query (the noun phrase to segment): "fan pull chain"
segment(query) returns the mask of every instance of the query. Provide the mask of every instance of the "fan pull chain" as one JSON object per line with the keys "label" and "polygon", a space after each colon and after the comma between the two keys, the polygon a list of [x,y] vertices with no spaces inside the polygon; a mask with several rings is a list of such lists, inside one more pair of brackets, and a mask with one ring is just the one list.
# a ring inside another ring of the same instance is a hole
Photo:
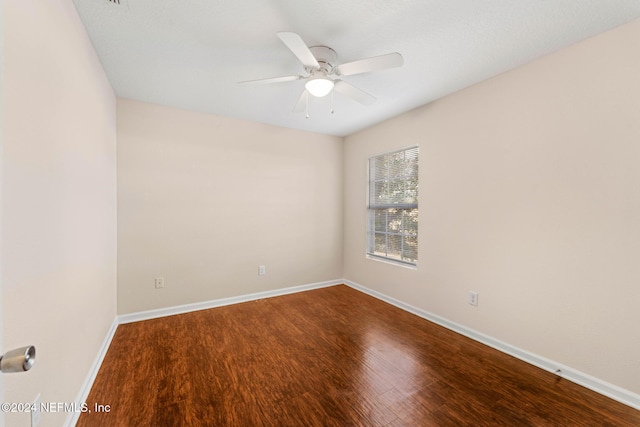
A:
{"label": "fan pull chain", "polygon": [[331,94],[331,106],[330,113],[333,114],[334,114],[334,92],[332,89]]}
{"label": "fan pull chain", "polygon": [[305,115],[306,119],[308,119],[310,118],[309,111],[309,94],[310,93],[306,92],[306,98],[305,96],[306,106],[306,110]]}

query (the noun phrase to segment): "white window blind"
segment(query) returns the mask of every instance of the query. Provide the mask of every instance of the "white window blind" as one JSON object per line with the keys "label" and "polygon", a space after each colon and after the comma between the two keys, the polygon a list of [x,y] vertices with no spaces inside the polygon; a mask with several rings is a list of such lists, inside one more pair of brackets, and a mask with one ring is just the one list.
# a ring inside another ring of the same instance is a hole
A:
{"label": "white window blind", "polygon": [[368,241],[368,255],[380,257],[399,262],[415,265],[418,258],[418,161],[419,148],[417,146],[369,158],[369,204]]}

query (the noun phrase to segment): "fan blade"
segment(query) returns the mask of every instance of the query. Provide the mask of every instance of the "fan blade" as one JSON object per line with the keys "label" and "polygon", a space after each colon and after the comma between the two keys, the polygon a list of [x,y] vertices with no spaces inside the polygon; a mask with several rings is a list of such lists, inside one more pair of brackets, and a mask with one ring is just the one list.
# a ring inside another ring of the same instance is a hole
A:
{"label": "fan blade", "polygon": [[291,32],[278,32],[277,35],[281,40],[294,54],[302,63],[304,65],[308,67],[318,68],[319,64],[314,56],[300,36],[298,34]]}
{"label": "fan blade", "polygon": [[368,72],[382,70],[390,68],[399,67],[403,65],[403,56],[397,52],[383,55],[360,60],[344,64],[338,65],[338,75],[351,75]]}
{"label": "fan blade", "polygon": [[238,84],[248,85],[255,84],[266,84],[286,82],[298,80],[305,78],[302,76],[284,76],[282,77],[269,78],[263,79],[253,80],[238,82]]}
{"label": "fan blade", "polygon": [[344,81],[340,80],[334,80],[334,90],[364,105],[370,105],[376,102],[376,98],[373,96],[363,91]]}
{"label": "fan blade", "polygon": [[309,92],[305,89],[301,95],[294,108],[292,112],[295,113],[301,113],[305,111],[307,107]]}

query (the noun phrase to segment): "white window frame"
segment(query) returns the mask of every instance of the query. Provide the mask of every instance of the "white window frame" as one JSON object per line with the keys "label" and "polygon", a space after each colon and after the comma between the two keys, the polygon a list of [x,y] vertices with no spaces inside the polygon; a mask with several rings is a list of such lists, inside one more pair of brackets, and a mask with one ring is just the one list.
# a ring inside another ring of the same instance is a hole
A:
{"label": "white window frame", "polygon": [[[367,234],[367,247],[366,256],[371,259],[376,259],[408,267],[417,267],[418,255],[418,193],[419,146],[416,145],[370,157],[368,161]],[[383,161],[387,158],[401,153],[405,156],[409,153],[415,160],[414,167],[410,169],[403,169],[403,173],[393,174],[389,167],[376,171],[376,160]],[[402,182],[404,194],[398,195],[397,188],[391,196],[388,184]],[[391,221],[388,215],[395,215],[395,220]],[[381,215],[384,211],[384,220],[381,220]],[[386,186],[387,190],[378,190]],[[395,243],[390,246],[390,240]]]}

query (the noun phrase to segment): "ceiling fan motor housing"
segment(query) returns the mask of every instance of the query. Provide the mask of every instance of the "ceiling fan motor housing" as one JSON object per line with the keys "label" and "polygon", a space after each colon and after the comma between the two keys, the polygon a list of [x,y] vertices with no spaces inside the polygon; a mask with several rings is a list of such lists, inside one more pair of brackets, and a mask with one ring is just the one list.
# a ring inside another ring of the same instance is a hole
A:
{"label": "ceiling fan motor housing", "polygon": [[310,67],[305,67],[305,70],[309,73],[313,75],[319,72],[325,75],[333,73],[334,69],[337,65],[337,56],[336,52],[332,49],[326,46],[313,46],[308,48],[312,53],[316,59],[320,66],[319,69],[314,68]]}

